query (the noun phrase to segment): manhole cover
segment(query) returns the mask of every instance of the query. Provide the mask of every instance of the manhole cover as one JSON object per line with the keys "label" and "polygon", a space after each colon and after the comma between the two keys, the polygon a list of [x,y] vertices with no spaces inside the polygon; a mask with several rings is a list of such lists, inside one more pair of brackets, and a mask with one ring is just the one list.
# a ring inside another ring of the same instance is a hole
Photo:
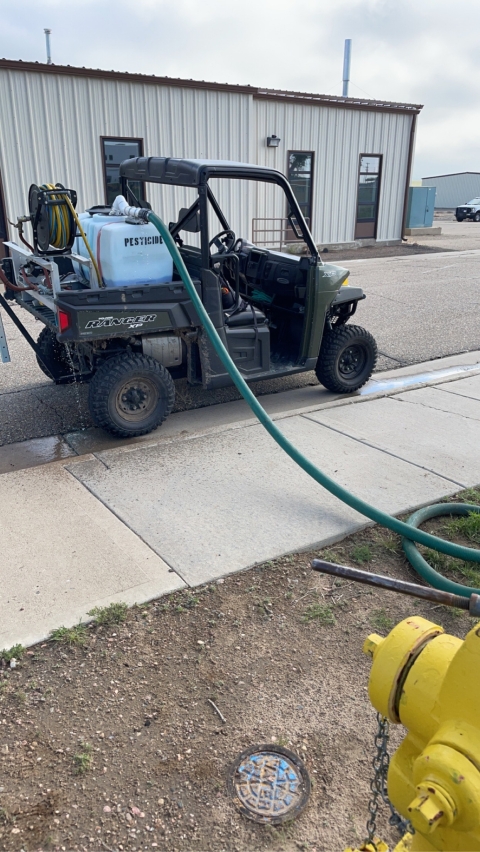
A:
{"label": "manhole cover", "polygon": [[229,792],[240,812],[256,822],[277,824],[294,818],[304,809],[310,794],[310,780],[303,762],[294,754],[283,747],[268,744],[253,747],[243,752],[236,760],[230,770],[228,781]]}

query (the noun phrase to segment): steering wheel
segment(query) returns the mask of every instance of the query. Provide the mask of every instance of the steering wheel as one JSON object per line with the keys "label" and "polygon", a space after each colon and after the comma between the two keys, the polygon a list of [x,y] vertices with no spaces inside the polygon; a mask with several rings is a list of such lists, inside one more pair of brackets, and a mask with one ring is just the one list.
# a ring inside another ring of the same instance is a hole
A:
{"label": "steering wheel", "polygon": [[217,255],[223,254],[231,252],[236,242],[236,235],[231,229],[227,229],[218,233],[209,243],[209,250],[213,245],[219,250],[211,256],[214,257]]}

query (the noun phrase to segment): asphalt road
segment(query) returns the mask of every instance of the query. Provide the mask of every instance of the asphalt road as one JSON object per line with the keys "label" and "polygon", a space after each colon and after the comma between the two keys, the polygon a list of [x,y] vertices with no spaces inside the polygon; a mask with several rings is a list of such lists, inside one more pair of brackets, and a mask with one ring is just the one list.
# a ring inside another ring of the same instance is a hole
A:
{"label": "asphalt road", "polygon": [[[371,331],[376,338],[380,353],[377,370],[383,370],[480,348],[480,250],[460,253],[454,252],[397,258],[383,258],[349,261],[350,281],[362,287],[368,297],[359,305],[354,321]],[[0,445],[79,430],[91,425],[87,404],[88,386],[56,386],[49,382],[38,368],[34,354],[8,318],[4,319],[12,360],[10,364],[0,364]],[[177,383],[176,411],[229,401],[239,397],[235,387],[208,393],[198,388],[191,388],[183,381]],[[313,372],[297,376],[257,383],[253,387],[258,395],[282,391],[317,382]],[[42,327],[24,311],[18,309],[22,319],[35,338]]]}

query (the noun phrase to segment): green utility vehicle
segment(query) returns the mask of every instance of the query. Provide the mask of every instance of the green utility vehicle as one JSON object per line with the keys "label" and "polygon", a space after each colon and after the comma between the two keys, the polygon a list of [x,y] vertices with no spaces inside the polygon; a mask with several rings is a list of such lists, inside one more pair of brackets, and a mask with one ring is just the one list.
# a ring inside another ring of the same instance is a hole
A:
{"label": "green utility vehicle", "polygon": [[[76,193],[59,185],[30,188],[28,215],[19,220],[17,227],[25,247],[8,242],[11,258],[2,261],[6,298],[16,302],[44,324],[35,348],[40,368],[57,382],[89,381],[89,406],[94,422],[113,434],[126,437],[149,433],[163,422],[174,406],[176,378],[211,389],[231,385],[231,380],[210,343],[166,247],[153,224],[129,217],[129,209],[150,206],[141,200],[145,184],[157,184],[157,198],[194,197],[189,207],[182,207],[169,227],[202,302],[238,370],[247,381],[269,379],[314,370],[320,383],[335,393],[354,393],[370,378],[376,362],[376,343],[369,331],[349,323],[364,292],[348,283],[348,270],[322,261],[290,185],[281,172],[258,166],[231,162],[150,157],[129,159],[120,166],[121,192],[111,207],[96,207],[79,216],[75,215]],[[284,193],[290,234],[305,243],[306,253],[299,256],[255,246],[233,231],[216,198],[239,186],[238,181],[254,182],[266,192]],[[21,230],[27,220],[33,227],[33,246],[28,246]]]}

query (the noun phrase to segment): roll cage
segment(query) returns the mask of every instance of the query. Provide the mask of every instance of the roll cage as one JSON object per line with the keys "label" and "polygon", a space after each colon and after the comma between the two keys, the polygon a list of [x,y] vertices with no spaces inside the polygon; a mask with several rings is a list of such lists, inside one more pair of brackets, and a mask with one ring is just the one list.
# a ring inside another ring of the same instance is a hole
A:
{"label": "roll cage", "polygon": [[120,175],[122,194],[137,206],[142,206],[142,202],[136,197],[130,185],[131,182],[148,182],[169,185],[198,187],[198,197],[188,210],[182,210],[178,222],[170,224],[170,230],[174,238],[187,224],[198,216],[201,241],[202,266],[208,269],[211,265],[209,246],[208,205],[212,207],[224,230],[230,230],[229,224],[209,185],[210,178],[240,179],[277,184],[284,192],[289,206],[288,219],[293,231],[299,239],[303,239],[309,250],[312,264],[322,263],[310,231],[288,181],[281,172],[260,166],[225,161],[207,160],[193,160],[152,157],[139,157],[124,161],[120,167]]}

